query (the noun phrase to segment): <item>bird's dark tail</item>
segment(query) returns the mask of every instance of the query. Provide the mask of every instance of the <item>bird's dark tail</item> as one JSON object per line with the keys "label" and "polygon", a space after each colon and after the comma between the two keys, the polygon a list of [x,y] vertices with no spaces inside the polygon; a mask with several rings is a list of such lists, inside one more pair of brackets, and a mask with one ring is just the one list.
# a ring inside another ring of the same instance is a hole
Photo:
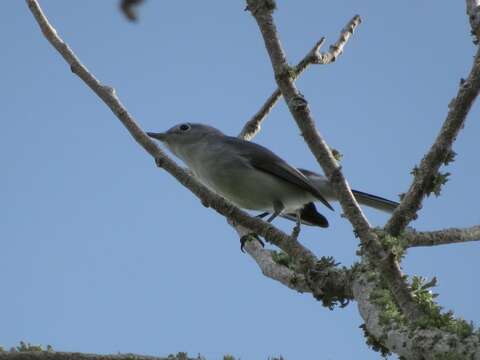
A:
{"label": "bird's dark tail", "polygon": [[[318,212],[313,202],[312,202],[305,205],[300,211],[301,223],[306,225],[322,227],[323,228],[327,228],[329,225],[328,221],[325,216],[324,216]],[[283,214],[282,217],[286,218],[295,222],[297,218],[295,213]]]}

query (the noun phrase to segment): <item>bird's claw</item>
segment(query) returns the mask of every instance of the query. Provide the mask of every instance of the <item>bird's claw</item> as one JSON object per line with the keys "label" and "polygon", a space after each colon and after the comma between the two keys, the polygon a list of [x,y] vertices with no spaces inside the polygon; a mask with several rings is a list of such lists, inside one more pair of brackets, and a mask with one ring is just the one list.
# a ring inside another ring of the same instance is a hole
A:
{"label": "bird's claw", "polygon": [[257,240],[263,248],[265,246],[264,242],[260,239],[258,235],[254,233],[250,233],[250,234],[245,235],[240,238],[240,248],[243,253],[245,253],[244,248],[245,245],[247,241],[251,241],[252,238]]}
{"label": "bird's claw", "polygon": [[159,157],[156,157],[155,160],[156,166],[160,168],[162,168],[164,163],[164,159]]}

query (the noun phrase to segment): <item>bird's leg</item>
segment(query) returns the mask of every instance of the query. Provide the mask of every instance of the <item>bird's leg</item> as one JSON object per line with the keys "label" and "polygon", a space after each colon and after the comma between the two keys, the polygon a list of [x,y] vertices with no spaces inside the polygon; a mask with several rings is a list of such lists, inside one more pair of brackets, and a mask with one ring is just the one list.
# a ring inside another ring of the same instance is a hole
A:
{"label": "bird's leg", "polygon": [[[262,247],[266,247],[264,243],[257,234],[253,233],[251,233],[246,235],[245,235],[240,238],[240,242],[241,246],[240,248],[242,252],[246,252],[244,250],[245,243],[250,240],[251,240],[250,236],[258,241]],[[262,219],[268,215],[269,215],[269,212],[264,212],[260,214],[255,217],[258,218]]]}
{"label": "bird's leg", "polygon": [[296,216],[296,224],[294,228],[293,229],[291,236],[293,239],[297,240],[298,237],[301,229],[301,214],[300,210],[298,210],[295,212]]}
{"label": "bird's leg", "polygon": [[247,233],[247,229],[237,224],[231,219],[229,219],[231,218],[227,219],[228,224],[236,228],[236,229],[240,236],[241,234],[245,234],[240,237],[240,248],[242,252],[245,252],[244,247],[247,241],[255,240],[256,238],[263,248],[264,244],[262,240],[254,233]]}
{"label": "bird's leg", "polygon": [[279,214],[280,216],[280,212],[275,211],[266,221],[269,223],[271,223]]}
{"label": "bird's leg", "polygon": [[[252,239],[256,239],[260,244],[263,248],[265,245],[263,241],[262,241],[258,235],[254,233],[250,233],[250,234],[245,235],[240,238],[240,248],[242,252],[246,252],[244,251],[244,247],[247,241],[251,241]],[[269,214],[267,211],[256,216],[258,218],[263,218]]]}
{"label": "bird's leg", "polygon": [[[258,235],[254,233],[253,233],[246,235],[242,236],[240,240],[241,246],[240,248],[242,252],[246,252],[244,250],[245,243],[253,238],[254,239],[256,239],[260,243],[263,248],[264,246],[264,242],[260,239]],[[274,212],[267,220],[269,223],[275,218],[283,211],[284,207],[282,203],[280,202],[274,202]],[[269,214],[269,212],[265,212],[255,216],[258,218],[263,218]]]}
{"label": "bird's leg", "polygon": [[258,218],[262,219],[269,214],[269,212],[265,212],[263,213],[262,213],[256,216]]}
{"label": "bird's leg", "polygon": [[273,208],[274,212],[273,213],[266,221],[270,223],[271,222],[278,216],[281,214],[284,209],[284,205],[280,202],[281,201],[275,200],[273,204]]}
{"label": "bird's leg", "polygon": [[[264,242],[260,239],[258,235],[254,233],[250,233],[250,234],[245,235],[240,238],[240,248],[242,252],[246,252],[244,250],[245,243],[253,238],[254,239],[256,239],[260,243],[263,248],[264,246]],[[270,223],[272,221],[284,210],[284,207],[282,203],[278,201],[275,201],[273,205],[274,212],[266,221]],[[269,212],[265,212],[255,216],[258,218],[263,218],[269,214]]]}

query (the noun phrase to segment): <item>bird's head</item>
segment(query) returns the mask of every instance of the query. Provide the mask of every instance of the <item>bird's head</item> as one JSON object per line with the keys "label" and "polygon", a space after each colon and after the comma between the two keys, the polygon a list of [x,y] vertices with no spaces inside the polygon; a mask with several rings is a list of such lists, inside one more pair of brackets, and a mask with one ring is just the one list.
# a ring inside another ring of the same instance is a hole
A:
{"label": "bird's head", "polygon": [[186,122],[186,123],[177,124],[165,132],[156,133],[154,132],[147,132],[147,135],[163,143],[176,155],[181,157],[182,148],[202,143],[206,137],[214,135],[219,135],[223,136],[223,133],[217,129],[210,126],[198,123],[190,123]]}

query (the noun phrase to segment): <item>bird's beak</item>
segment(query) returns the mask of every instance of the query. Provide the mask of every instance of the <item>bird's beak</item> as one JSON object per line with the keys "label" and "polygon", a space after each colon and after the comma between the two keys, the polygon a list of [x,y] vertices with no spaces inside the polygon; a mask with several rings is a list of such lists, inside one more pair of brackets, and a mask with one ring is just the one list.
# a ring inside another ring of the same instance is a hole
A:
{"label": "bird's beak", "polygon": [[165,133],[161,133],[147,132],[147,135],[151,137],[152,138],[156,139],[160,141],[162,141],[166,140],[167,134]]}

